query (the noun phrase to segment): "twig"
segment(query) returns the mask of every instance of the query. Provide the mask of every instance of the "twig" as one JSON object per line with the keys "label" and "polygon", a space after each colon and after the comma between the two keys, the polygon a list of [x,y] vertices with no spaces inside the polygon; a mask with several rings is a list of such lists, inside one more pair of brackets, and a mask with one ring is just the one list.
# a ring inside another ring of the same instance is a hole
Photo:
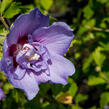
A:
{"label": "twig", "polygon": [[4,25],[7,30],[9,28],[6,22],[5,23],[5,19],[2,17],[0,17],[0,20]]}
{"label": "twig", "polygon": [[94,27],[88,26],[83,26],[86,28],[97,31],[109,32],[109,29],[106,29]]}

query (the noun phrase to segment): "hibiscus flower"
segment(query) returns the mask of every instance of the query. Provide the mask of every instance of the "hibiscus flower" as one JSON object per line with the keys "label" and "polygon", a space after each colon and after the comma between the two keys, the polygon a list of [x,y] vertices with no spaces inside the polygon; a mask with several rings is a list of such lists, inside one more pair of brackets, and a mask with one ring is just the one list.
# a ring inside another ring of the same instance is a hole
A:
{"label": "hibiscus flower", "polygon": [[71,28],[66,24],[63,22],[56,22],[49,26],[49,18],[48,14],[47,16],[44,15],[36,8],[29,13],[24,15],[19,16],[15,21],[13,25],[10,30],[10,32],[4,42],[3,47],[3,56],[1,60],[1,69],[9,79],[9,80],[15,88],[19,88],[25,91],[26,94],[29,100],[33,99],[36,95],[38,93],[39,89],[38,84],[48,82],[52,83],[67,84],[68,75],[69,76],[71,76],[75,71],[74,65],[68,60],[69,59],[64,58],[64,55],[67,50],[68,49],[73,38],[73,32]]}

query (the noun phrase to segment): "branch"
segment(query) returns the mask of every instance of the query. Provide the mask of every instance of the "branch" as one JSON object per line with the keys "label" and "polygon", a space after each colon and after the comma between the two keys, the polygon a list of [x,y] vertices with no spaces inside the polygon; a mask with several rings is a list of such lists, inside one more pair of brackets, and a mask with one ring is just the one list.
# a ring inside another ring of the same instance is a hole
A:
{"label": "branch", "polygon": [[106,29],[94,27],[88,26],[83,26],[86,28],[97,31],[105,32],[109,32],[109,29]]}
{"label": "branch", "polygon": [[7,30],[9,27],[5,21],[6,20],[2,17],[0,17],[0,20],[4,25]]}

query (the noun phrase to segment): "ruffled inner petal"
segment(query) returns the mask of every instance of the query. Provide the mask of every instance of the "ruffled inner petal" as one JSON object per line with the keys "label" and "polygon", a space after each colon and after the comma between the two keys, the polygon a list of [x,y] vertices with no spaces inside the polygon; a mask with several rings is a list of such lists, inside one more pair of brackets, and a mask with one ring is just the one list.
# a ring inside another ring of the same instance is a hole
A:
{"label": "ruffled inner petal", "polygon": [[15,79],[21,79],[25,76],[26,70],[27,69],[23,69],[18,65],[14,72],[14,74],[13,74]]}
{"label": "ruffled inner petal", "polygon": [[16,55],[16,60],[19,65],[22,66],[23,69],[27,69],[33,71],[37,76],[37,74],[41,74],[43,72],[47,74],[48,75],[50,75],[50,73],[48,65],[48,63],[49,65],[48,60],[50,60],[50,57],[47,49],[43,45],[36,42],[35,43],[29,44],[24,44],[24,45],[21,51],[20,50],[17,56]]}

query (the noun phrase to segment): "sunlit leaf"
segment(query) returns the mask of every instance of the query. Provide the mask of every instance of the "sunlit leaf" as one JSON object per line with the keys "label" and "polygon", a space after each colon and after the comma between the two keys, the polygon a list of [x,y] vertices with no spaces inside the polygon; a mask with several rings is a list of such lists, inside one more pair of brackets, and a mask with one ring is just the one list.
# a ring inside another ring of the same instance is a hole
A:
{"label": "sunlit leaf", "polygon": [[[96,24],[96,20],[92,18],[93,19],[90,19],[86,20],[88,19],[83,20],[82,24],[87,28],[89,28],[86,26],[92,27]],[[91,29],[91,28],[90,27],[90,29]]]}
{"label": "sunlit leaf", "polygon": [[73,97],[74,97],[78,89],[78,88],[77,84],[72,80],[74,79],[69,78],[68,80],[70,83],[70,88],[69,88],[67,93],[68,93]]}
{"label": "sunlit leaf", "polygon": [[104,51],[109,51],[109,43],[104,43],[100,42],[101,46],[103,47]]}
{"label": "sunlit leaf", "polygon": [[100,104],[101,108],[102,108],[108,104],[109,102],[109,92],[105,92],[101,94],[100,99]]}
{"label": "sunlit leaf", "polygon": [[0,11],[1,9],[0,13],[2,14],[5,10],[11,3],[13,0],[2,0],[1,7]]}
{"label": "sunlit leaf", "polygon": [[83,13],[84,11],[84,17],[88,19],[92,17],[94,13],[90,6],[88,5],[84,8]]}
{"label": "sunlit leaf", "polygon": [[43,109],[44,108],[46,107],[51,103],[48,102],[46,102],[42,104]]}
{"label": "sunlit leaf", "polygon": [[106,58],[104,54],[102,53],[101,52],[102,48],[98,47],[98,49],[97,47],[93,53],[93,57],[95,62],[98,66],[102,66],[103,63]]}
{"label": "sunlit leaf", "polygon": [[11,89],[15,89],[14,88],[10,83],[7,83],[3,85],[4,90],[7,95]]}
{"label": "sunlit leaf", "polygon": [[53,4],[53,0],[41,0],[41,4],[45,10],[49,10]]}
{"label": "sunlit leaf", "polygon": [[16,15],[20,13],[21,9],[20,8],[20,3],[13,2],[10,6],[4,13],[4,17],[7,18],[11,18]]}
{"label": "sunlit leaf", "polygon": [[75,101],[77,105],[79,102],[89,99],[88,98],[88,96],[80,93],[76,96]]}
{"label": "sunlit leaf", "polygon": [[106,83],[106,81],[100,77],[90,76],[88,80],[88,85],[92,86],[102,84]]}

